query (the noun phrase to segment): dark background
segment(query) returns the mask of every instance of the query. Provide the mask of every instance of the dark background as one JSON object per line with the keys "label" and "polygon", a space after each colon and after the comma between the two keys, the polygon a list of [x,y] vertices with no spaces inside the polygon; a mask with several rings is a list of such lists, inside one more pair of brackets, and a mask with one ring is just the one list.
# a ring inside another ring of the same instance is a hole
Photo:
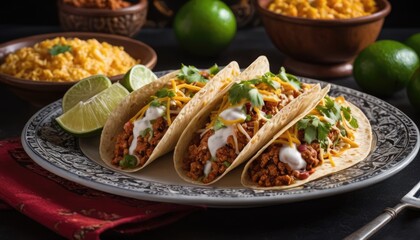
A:
{"label": "dark background", "polygon": [[[59,25],[57,10],[56,0],[28,0],[22,1],[15,0],[11,1],[8,1],[7,5],[3,5],[0,9],[0,24],[38,25]],[[411,28],[420,27],[420,15],[417,8],[413,6],[413,1],[395,0],[388,0],[391,4],[392,8],[391,12],[385,20],[384,27],[393,28]],[[167,0],[168,4],[176,7],[182,4],[186,0]],[[230,3],[235,1],[229,0],[224,1]],[[149,15],[152,16],[153,12]]]}

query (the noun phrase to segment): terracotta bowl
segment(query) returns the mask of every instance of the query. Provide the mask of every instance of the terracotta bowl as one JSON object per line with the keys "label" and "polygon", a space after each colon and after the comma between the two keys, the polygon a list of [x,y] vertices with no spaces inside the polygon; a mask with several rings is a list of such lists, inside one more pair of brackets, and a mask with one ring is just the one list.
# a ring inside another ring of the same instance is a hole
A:
{"label": "terracotta bowl", "polygon": [[[77,32],[66,32],[64,33],[55,33],[32,36],[18,39],[7,42],[0,45],[0,64],[2,64],[6,55],[24,47],[32,47],[35,43],[61,36],[64,37],[76,37],[83,40],[92,39],[92,38],[96,39],[100,42],[106,42],[115,46],[123,46],[125,51],[131,56],[136,59],[140,59],[140,63],[152,69],[156,65],[157,59],[156,52],[149,46],[139,41],[126,37],[109,34]],[[37,107],[41,107],[61,98],[64,94],[77,80],[74,82],[61,82],[39,81],[17,78],[6,74],[0,73],[0,83],[4,84],[12,92],[22,99]],[[122,78],[123,74],[115,76],[109,76],[112,82],[115,82]]]}
{"label": "terracotta bowl", "polygon": [[349,76],[352,72],[352,63],[354,59],[360,51],[376,40],[382,28],[385,17],[391,12],[391,4],[386,0],[376,0],[378,11],[370,15],[358,18],[329,20],[321,20],[287,16],[271,12],[266,8],[272,0],[256,0],[256,7],[268,35],[272,42],[286,57],[283,64],[287,71],[301,76],[317,78],[333,78]]}
{"label": "terracotta bowl", "polygon": [[71,5],[63,3],[63,0],[58,0],[58,12],[60,24],[64,31],[102,32],[132,37],[138,33],[145,23],[148,10],[148,0],[138,0],[136,4],[134,4],[129,7],[114,10],[108,9],[103,9],[83,8],[75,7]]}

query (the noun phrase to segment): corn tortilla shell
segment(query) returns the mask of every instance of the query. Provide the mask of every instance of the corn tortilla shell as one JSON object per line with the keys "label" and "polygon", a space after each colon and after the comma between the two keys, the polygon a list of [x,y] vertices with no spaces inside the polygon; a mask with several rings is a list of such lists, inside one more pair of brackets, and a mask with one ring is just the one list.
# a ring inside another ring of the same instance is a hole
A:
{"label": "corn tortilla shell", "polygon": [[[232,83],[216,96],[214,101],[208,105],[195,116],[188,125],[186,129],[181,136],[175,148],[174,155],[174,166],[176,171],[181,178],[187,182],[199,185],[209,185],[218,181],[235,168],[247,160],[271,139],[274,134],[282,129],[288,123],[294,119],[299,112],[304,111],[311,102],[319,97],[320,88],[320,84],[315,84],[306,92],[298,97],[288,104],[282,109],[255,134],[224,173],[219,176],[213,181],[209,183],[202,183],[204,182],[194,180],[186,176],[186,172],[182,168],[184,156],[188,151],[189,145],[198,130],[204,128],[205,125],[211,113],[217,106],[221,104],[223,97],[228,91]],[[237,77],[239,81],[251,79],[264,74],[270,70],[268,61],[257,59]]]}
{"label": "corn tortilla shell", "polygon": [[365,159],[370,153],[372,145],[372,129],[369,121],[362,111],[357,107],[349,102],[348,103],[353,115],[358,121],[359,126],[355,133],[355,139],[359,146],[359,147],[346,150],[338,157],[333,157],[333,160],[336,166],[332,166],[330,162],[326,161],[321,165],[315,168],[315,172],[310,175],[306,180],[296,180],[293,184],[285,186],[262,187],[251,180],[249,175],[248,170],[252,162],[256,160],[264,151],[269,146],[288,129],[308,114],[311,110],[315,108],[320,100],[328,93],[329,87],[322,90],[318,101],[313,101],[309,107],[304,111],[301,112],[297,118],[290,122],[280,131],[263,147],[248,161],[243,169],[241,176],[241,182],[243,186],[254,189],[263,190],[282,190],[301,186],[316,179],[333,174],[337,172],[350,167]]}
{"label": "corn tortilla shell", "polygon": [[114,148],[118,134],[122,132],[124,124],[149,102],[150,98],[158,90],[166,86],[171,79],[175,78],[179,70],[171,72],[133,92],[122,101],[115,110],[111,113],[106,122],[101,134],[99,151],[102,160],[108,166],[114,169],[125,172],[135,172],[142,169],[163,155],[173,150],[179,137],[193,116],[210,101],[225,85],[234,80],[235,76],[239,75],[240,71],[239,65],[236,61],[232,61],[221,70],[186,104],[172,123],[165,134],[155,148],[147,161],[143,166],[130,169],[122,169],[116,166],[111,163],[114,155]]}

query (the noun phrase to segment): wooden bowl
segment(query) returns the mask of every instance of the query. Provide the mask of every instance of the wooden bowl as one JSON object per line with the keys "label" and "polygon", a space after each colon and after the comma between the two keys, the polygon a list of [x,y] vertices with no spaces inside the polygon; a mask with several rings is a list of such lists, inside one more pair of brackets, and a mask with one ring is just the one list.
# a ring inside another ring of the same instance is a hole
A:
{"label": "wooden bowl", "polygon": [[[125,51],[131,56],[136,59],[140,59],[140,63],[151,69],[156,65],[157,59],[156,52],[149,46],[139,41],[126,37],[109,34],[97,33],[75,32],[56,33],[37,35],[18,39],[7,42],[0,45],[0,64],[2,64],[6,55],[24,47],[32,47],[36,43],[40,42],[47,39],[52,39],[56,37],[65,37],[69,38],[76,37],[83,40],[92,39],[92,38],[96,39],[100,42],[106,42],[115,46],[123,46]],[[9,89],[12,92],[22,99],[37,107],[41,107],[61,98],[64,94],[77,80],[73,82],[62,82],[40,81],[36,81],[18,78],[6,74],[0,73],[0,82],[6,85]],[[123,74],[115,76],[109,76],[112,82],[115,82],[122,78]]]}
{"label": "wooden bowl", "polygon": [[273,13],[266,8],[272,0],[256,0],[256,7],[266,31],[273,44],[286,56],[283,65],[287,71],[301,76],[317,78],[335,78],[348,76],[352,74],[352,64],[354,59],[360,51],[376,40],[382,28],[385,17],[391,12],[391,4],[386,0],[376,0],[378,11],[370,15],[362,17],[346,19],[326,20],[311,19],[299,17],[294,17]]}
{"label": "wooden bowl", "polygon": [[71,5],[63,3],[63,0],[58,0],[58,12],[60,24],[64,31],[72,31],[95,32],[109,33],[131,37],[137,34],[141,29],[145,23],[148,10],[148,0],[138,0],[136,4],[134,4],[129,7],[114,10],[108,9],[103,9],[83,8],[75,7]]}

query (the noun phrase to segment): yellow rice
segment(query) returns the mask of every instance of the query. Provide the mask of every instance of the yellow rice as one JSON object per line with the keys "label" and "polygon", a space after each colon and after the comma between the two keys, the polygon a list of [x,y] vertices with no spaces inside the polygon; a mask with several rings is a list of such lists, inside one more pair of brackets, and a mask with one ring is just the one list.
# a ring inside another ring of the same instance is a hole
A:
{"label": "yellow rice", "polygon": [[[136,60],[129,55],[122,46],[114,46],[105,42],[100,42],[95,39],[82,40],[77,38],[71,38],[57,37],[57,38],[45,40],[36,44],[32,47],[24,47],[6,56],[4,63],[0,67],[0,72],[19,78],[37,81],[42,81],[65,82],[76,81],[92,75],[101,74],[108,76],[113,76],[126,73],[133,65],[140,63],[140,60]],[[56,45],[71,46],[71,50],[54,56],[48,51]]]}
{"label": "yellow rice", "polygon": [[272,0],[267,9],[276,13],[290,16],[317,19],[343,19],[354,18],[369,15],[377,11],[375,0],[305,0]]}

